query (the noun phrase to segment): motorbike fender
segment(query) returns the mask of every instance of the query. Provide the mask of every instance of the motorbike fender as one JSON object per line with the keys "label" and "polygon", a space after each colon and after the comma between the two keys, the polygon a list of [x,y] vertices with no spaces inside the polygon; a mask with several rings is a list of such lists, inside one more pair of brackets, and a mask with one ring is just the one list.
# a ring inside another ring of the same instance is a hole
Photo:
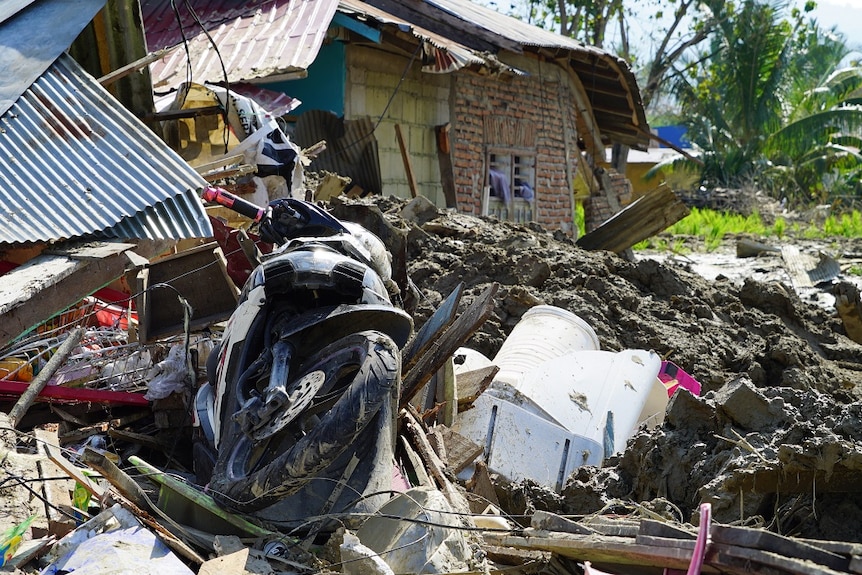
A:
{"label": "motorbike fender", "polygon": [[209,423],[214,433],[214,444],[218,445],[220,437],[220,427],[216,422],[221,421],[222,413],[223,398],[228,388],[226,380],[229,376],[226,368],[227,358],[234,356],[234,350],[240,350],[248,336],[254,321],[259,315],[266,304],[265,286],[261,285],[251,290],[233,313],[226,326],[219,352],[216,387],[214,394],[209,394],[214,407],[206,411],[213,416]]}

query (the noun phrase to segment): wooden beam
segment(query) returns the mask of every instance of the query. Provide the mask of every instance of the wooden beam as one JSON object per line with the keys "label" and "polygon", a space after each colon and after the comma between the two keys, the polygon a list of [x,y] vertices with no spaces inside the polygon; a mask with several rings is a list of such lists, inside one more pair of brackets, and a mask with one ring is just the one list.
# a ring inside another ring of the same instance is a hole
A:
{"label": "wooden beam", "polygon": [[471,304],[452,324],[435,339],[432,345],[419,355],[412,367],[403,375],[402,395],[399,407],[404,408],[413,397],[431,378],[440,368],[473,334],[485,321],[490,315],[494,308],[494,297],[499,288],[499,284],[493,283],[480,295]]}
{"label": "wooden beam", "polygon": [[571,83],[577,115],[581,118],[587,132],[582,137],[587,147],[587,151],[595,158],[604,158],[604,145],[601,138],[601,130],[596,120],[591,103],[586,90],[578,74],[571,66],[568,57],[557,60],[558,65],[567,73]]}
{"label": "wooden beam", "polygon": [[616,214],[596,229],[586,234],[575,243],[586,250],[605,250],[621,253],[635,244],[662,231],[688,215],[689,210],[669,187],[661,186],[638,199]]}
{"label": "wooden beam", "polygon": [[400,150],[406,173],[411,194],[411,197],[415,198],[418,194],[417,185],[410,155],[402,133],[400,124],[396,123],[394,126]]}
{"label": "wooden beam", "polygon": [[454,169],[451,155],[450,132],[450,124],[446,123],[435,127],[441,183],[447,208],[453,208],[457,207],[457,201],[454,177]]}

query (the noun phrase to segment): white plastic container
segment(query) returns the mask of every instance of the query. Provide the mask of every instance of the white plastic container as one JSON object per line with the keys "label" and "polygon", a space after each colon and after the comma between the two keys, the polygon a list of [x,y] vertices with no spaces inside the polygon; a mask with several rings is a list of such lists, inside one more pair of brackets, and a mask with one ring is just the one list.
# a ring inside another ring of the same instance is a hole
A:
{"label": "white plastic container", "polygon": [[668,398],[665,385],[657,378],[662,360],[655,352],[644,350],[626,350],[619,352],[595,350],[579,350],[545,361],[525,373],[514,386],[497,379],[476,401],[473,408],[460,414],[454,428],[464,436],[485,447],[485,460],[491,471],[513,481],[529,478],[558,491],[574,469],[583,465],[599,465],[605,457],[624,450],[627,441],[642,423],[653,427],[663,421]]}
{"label": "white plastic container", "polygon": [[598,350],[600,346],[598,338],[592,327],[577,315],[559,307],[547,305],[538,305],[528,310],[503,343],[492,362],[501,368],[494,380],[516,385],[523,375],[538,367],[546,361],[580,350]]}

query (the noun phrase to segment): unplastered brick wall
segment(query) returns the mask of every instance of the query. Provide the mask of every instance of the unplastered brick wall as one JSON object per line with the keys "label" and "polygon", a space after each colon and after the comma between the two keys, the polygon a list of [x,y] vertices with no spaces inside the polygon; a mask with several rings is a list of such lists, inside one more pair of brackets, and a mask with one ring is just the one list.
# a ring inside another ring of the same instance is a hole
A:
{"label": "unplastered brick wall", "polygon": [[632,185],[629,179],[611,168],[607,168],[607,180],[610,184],[610,189],[596,189],[584,203],[585,232],[591,232],[606,221],[618,211],[617,207],[622,208],[631,203],[632,193]]}
{"label": "unplastered brick wall", "polygon": [[[574,174],[577,137],[574,100],[569,82],[563,71],[551,64],[525,59],[519,67],[529,69],[529,76],[505,76],[483,75],[467,70],[456,71],[454,81],[454,108],[451,134],[455,184],[459,212],[481,215],[484,183],[488,148],[531,149],[535,154],[536,221],[548,229],[561,229],[570,234],[573,228],[572,192],[568,176]],[[511,138],[522,138],[527,141],[518,141]],[[567,161],[571,166],[567,174]]]}
{"label": "unplastered brick wall", "polygon": [[412,197],[407,174],[396,135],[395,124],[399,125],[410,157],[418,192],[439,206],[446,206],[442,190],[434,126],[449,122],[450,114],[449,104],[451,75],[428,74],[421,72],[418,62],[414,62],[402,80],[402,75],[410,62],[409,58],[364,46],[350,45],[346,53],[347,71],[345,115],[347,119],[369,117],[378,124],[373,136],[377,139],[383,194],[407,198]]}

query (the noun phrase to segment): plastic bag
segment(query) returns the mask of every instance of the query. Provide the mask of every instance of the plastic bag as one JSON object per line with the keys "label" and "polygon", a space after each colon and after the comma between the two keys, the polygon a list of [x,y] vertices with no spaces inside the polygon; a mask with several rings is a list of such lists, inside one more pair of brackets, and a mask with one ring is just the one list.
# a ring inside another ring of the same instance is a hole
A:
{"label": "plastic bag", "polygon": [[164,399],[172,393],[181,392],[186,389],[189,374],[183,345],[177,344],[171,348],[166,359],[155,365],[152,375],[154,375],[147,384],[148,390],[144,396],[148,400]]}

